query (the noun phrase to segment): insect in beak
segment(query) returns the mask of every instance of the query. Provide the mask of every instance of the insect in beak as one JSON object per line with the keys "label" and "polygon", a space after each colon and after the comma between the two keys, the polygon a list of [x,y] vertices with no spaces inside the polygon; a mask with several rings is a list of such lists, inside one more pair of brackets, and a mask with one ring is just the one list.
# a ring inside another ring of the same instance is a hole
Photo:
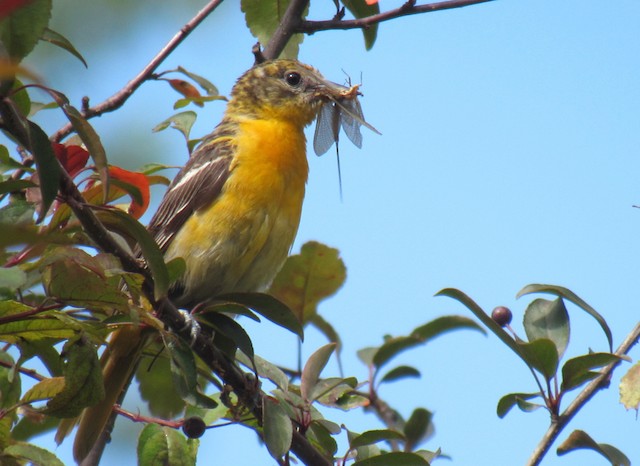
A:
{"label": "insect in beak", "polygon": [[337,91],[330,95],[330,100],[323,104],[318,115],[314,137],[314,150],[319,157],[328,151],[333,144],[339,142],[340,126],[347,136],[358,148],[362,148],[362,135],[359,127],[364,126],[377,134],[381,134],[377,129],[365,121],[361,106],[358,97],[361,93],[359,91],[359,85],[355,85],[348,88],[334,83]]}

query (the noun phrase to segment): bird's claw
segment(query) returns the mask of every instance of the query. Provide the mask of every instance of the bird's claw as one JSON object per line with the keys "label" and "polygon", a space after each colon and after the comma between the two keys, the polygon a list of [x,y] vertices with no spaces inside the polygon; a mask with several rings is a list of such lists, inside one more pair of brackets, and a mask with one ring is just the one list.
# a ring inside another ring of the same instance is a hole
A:
{"label": "bird's claw", "polygon": [[190,336],[190,346],[193,347],[197,339],[201,332],[201,327],[200,325],[190,312],[180,309],[179,311],[182,316],[184,320],[184,326],[179,330],[182,332],[188,329]]}

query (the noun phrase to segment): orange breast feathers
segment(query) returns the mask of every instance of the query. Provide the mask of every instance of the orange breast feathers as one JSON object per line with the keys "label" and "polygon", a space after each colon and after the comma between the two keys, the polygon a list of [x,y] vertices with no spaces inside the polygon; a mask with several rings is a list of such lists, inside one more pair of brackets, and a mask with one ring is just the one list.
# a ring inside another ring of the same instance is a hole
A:
{"label": "orange breast feathers", "polygon": [[181,256],[186,262],[186,270],[184,295],[191,302],[206,301],[217,294],[234,291],[258,291],[267,287],[288,255],[298,229],[308,172],[305,136],[300,126],[281,120],[244,120],[239,123],[239,130],[235,138],[235,154],[230,167],[230,175],[217,199],[191,216],[179,231],[166,252],[166,260]]}

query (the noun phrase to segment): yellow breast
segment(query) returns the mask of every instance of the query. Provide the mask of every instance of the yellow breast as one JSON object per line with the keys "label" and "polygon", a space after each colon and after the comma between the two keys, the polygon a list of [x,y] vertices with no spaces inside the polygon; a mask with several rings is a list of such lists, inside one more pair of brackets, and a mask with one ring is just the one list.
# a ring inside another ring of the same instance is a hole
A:
{"label": "yellow breast", "polygon": [[247,120],[241,122],[235,142],[235,154],[230,169],[230,175],[219,196],[213,203],[195,213],[182,227],[167,250],[166,258],[183,257],[186,262],[186,273],[184,277],[184,297],[178,301],[177,305],[190,306],[226,292],[262,290],[269,284],[287,257],[298,228],[308,172],[306,156],[306,142],[302,128],[287,122],[275,120]]}

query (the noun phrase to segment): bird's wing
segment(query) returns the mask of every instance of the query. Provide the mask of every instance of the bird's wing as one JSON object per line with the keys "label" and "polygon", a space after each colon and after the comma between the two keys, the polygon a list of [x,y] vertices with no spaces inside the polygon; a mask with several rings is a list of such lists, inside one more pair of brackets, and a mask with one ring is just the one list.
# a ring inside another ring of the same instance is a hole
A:
{"label": "bird's wing", "polygon": [[179,172],[166,193],[158,209],[149,224],[148,229],[155,239],[161,251],[165,252],[177,233],[192,214],[199,209],[212,203],[219,195],[225,182],[229,176],[233,150],[231,139],[227,136],[217,136],[202,144],[192,155],[185,167]]}

